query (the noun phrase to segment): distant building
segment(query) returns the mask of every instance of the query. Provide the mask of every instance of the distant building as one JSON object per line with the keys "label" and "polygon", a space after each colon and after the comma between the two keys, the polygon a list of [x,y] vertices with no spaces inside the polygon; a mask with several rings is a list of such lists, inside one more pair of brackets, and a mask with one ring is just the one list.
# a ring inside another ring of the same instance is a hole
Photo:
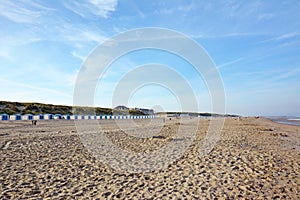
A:
{"label": "distant building", "polygon": [[149,115],[153,115],[154,114],[154,110],[152,109],[137,108],[136,108],[134,110],[142,112],[144,114]]}
{"label": "distant building", "polygon": [[181,112],[180,117],[190,117],[190,114],[188,113],[182,113]]}
{"label": "distant building", "polygon": [[129,108],[125,106],[121,105],[122,106],[118,106],[114,108],[116,110],[129,111]]}

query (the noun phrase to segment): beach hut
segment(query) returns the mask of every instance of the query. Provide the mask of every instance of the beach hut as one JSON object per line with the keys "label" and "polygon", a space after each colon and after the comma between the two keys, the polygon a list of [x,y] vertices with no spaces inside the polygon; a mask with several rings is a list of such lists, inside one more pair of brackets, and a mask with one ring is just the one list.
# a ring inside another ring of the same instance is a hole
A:
{"label": "beach hut", "polygon": [[62,119],[62,115],[60,114],[55,114],[53,117],[53,119],[57,120]]}
{"label": "beach hut", "polygon": [[70,120],[71,119],[71,115],[63,115],[63,118],[67,120]]}
{"label": "beach hut", "polygon": [[9,120],[21,120],[22,118],[23,117],[19,114],[14,114],[16,115],[10,115]]}
{"label": "beach hut", "polygon": [[24,114],[26,115],[22,115],[22,120],[33,120],[33,115],[31,114]]}
{"label": "beach hut", "polygon": [[77,120],[78,119],[78,115],[71,115],[70,118],[72,120]]}
{"label": "beach hut", "polygon": [[89,120],[87,119],[91,119],[91,116],[90,115],[86,115],[85,114],[84,119]]}
{"label": "beach hut", "polygon": [[1,114],[0,117],[2,121],[9,120],[9,115],[5,114]]}
{"label": "beach hut", "polygon": [[45,114],[44,117],[45,120],[52,120],[54,118],[53,114]]}

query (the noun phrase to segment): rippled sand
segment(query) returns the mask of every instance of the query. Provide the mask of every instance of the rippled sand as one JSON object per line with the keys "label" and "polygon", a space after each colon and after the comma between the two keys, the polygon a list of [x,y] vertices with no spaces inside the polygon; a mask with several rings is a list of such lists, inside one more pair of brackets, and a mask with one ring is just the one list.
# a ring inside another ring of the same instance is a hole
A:
{"label": "rippled sand", "polygon": [[[73,121],[39,121],[37,126],[32,126],[30,122],[0,122],[0,199],[35,199],[39,198],[48,199],[109,199],[113,198],[128,199],[188,199],[252,199],[300,199],[300,127],[276,124],[266,119],[246,118],[227,118],[220,139],[209,154],[203,157],[198,157],[210,120],[201,118],[196,136],[189,147],[180,158],[160,169],[149,172],[131,173],[114,169],[95,158],[82,143],[82,138],[77,132]],[[111,121],[101,121],[101,125],[110,141],[120,148],[133,153],[150,152],[158,150],[173,140],[179,127],[189,127],[199,121],[193,119],[180,122],[176,119],[167,119],[161,130],[155,137],[137,138],[121,130]],[[135,121],[139,128],[134,131],[137,133],[145,128],[150,121],[145,119]],[[157,128],[154,123],[150,129],[154,130]]]}

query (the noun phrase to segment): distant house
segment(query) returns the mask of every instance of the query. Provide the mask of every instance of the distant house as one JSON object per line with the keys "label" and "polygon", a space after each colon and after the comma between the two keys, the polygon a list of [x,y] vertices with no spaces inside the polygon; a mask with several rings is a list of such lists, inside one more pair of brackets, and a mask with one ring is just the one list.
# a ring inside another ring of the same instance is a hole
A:
{"label": "distant house", "polygon": [[146,115],[153,115],[154,114],[154,110],[152,109],[139,108],[135,108],[134,110],[139,111]]}
{"label": "distant house", "polygon": [[129,108],[125,106],[121,105],[122,106],[118,106],[113,109],[115,110],[128,111],[129,111]]}
{"label": "distant house", "polygon": [[190,114],[186,113],[182,113],[181,112],[180,117],[190,117]]}

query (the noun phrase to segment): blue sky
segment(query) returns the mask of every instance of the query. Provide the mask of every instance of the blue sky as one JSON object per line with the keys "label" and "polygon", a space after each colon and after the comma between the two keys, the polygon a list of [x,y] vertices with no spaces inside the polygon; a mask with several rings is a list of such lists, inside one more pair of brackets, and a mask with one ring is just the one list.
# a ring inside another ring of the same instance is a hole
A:
{"label": "blue sky", "polygon": [[[155,1],[100,0],[30,1],[0,1],[0,66],[1,70],[0,81],[0,100],[27,102],[37,102],[72,105],[74,84],[78,73],[86,57],[100,44],[106,39],[118,34],[135,28],[156,27],[171,29],[182,33],[198,42],[208,53],[220,72],[224,85],[226,97],[226,109],[228,113],[247,115],[295,115],[300,116],[300,19],[300,1],[192,1],[188,0],[180,1],[175,0]],[[133,52],[115,61],[100,80],[95,95],[95,106],[111,107],[114,88],[124,75],[140,65],[151,63],[159,63],[171,66],[187,80],[195,92],[199,106],[199,111],[211,111],[210,95],[203,80],[195,72],[190,65],[183,60],[173,55],[159,51],[144,50],[139,52]],[[138,89],[132,96],[129,102],[120,102],[132,107],[149,107],[160,106],[165,110],[181,110],[176,97],[166,88],[155,85],[151,85]],[[148,76],[155,76],[154,72]]]}

